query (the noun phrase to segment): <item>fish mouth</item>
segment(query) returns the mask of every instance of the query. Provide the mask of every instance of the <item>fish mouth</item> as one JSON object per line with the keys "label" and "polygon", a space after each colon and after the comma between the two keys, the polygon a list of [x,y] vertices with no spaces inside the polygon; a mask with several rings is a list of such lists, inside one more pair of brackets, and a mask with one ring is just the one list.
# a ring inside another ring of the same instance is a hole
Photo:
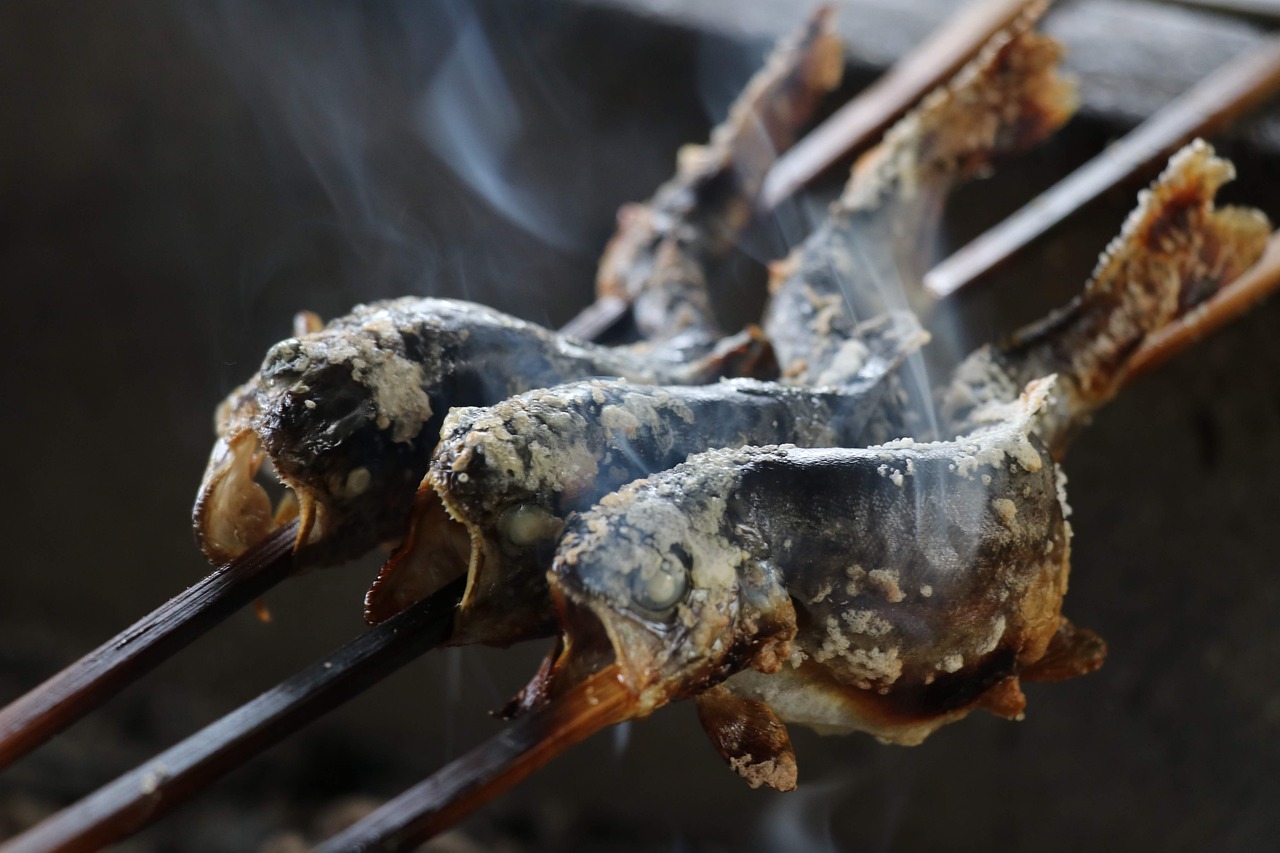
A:
{"label": "fish mouth", "polygon": [[268,537],[278,528],[297,518],[300,523],[295,550],[304,543],[315,542],[319,537],[320,527],[316,503],[305,491],[292,488],[286,481],[284,494],[273,508],[271,496],[257,478],[268,457],[257,435],[249,428],[227,436],[220,436],[214,444],[198,493],[193,512],[193,529],[198,546],[212,564],[223,564],[235,559]]}
{"label": "fish mouth", "polygon": [[678,628],[647,623],[621,611],[608,601],[581,588],[574,579],[557,570],[564,563],[558,558],[558,566],[548,573],[550,595],[561,631],[562,650],[551,673],[553,680],[572,683],[582,680],[589,673],[610,665],[616,669],[618,679],[646,714],[682,694],[688,675],[672,660],[671,645],[683,639]]}
{"label": "fish mouth", "polygon": [[413,510],[407,533],[402,543],[384,565],[365,597],[365,621],[372,625],[379,624],[436,592],[456,578],[474,574],[474,565],[483,559],[483,547],[476,542],[483,536],[457,518],[428,482],[424,481],[415,497]]}
{"label": "fish mouth", "polygon": [[554,633],[554,620],[546,586],[546,567],[540,547],[551,547],[564,524],[547,512],[520,501],[480,511],[452,490],[453,479],[433,470],[425,477],[417,493],[406,537],[381,570],[365,597],[365,619],[374,625],[429,597],[460,576],[468,579],[455,618],[450,643],[480,642],[500,647]]}

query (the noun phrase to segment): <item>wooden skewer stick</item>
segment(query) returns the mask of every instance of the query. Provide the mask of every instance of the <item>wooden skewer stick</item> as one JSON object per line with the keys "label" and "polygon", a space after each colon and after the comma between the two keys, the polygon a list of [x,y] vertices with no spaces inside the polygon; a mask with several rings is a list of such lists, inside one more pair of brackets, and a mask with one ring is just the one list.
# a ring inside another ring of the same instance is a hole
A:
{"label": "wooden skewer stick", "polygon": [[626,315],[630,307],[628,301],[615,296],[608,295],[598,297],[595,301],[588,305],[559,330],[562,334],[584,340],[598,340],[615,327]]}
{"label": "wooden skewer stick", "polygon": [[64,851],[95,850],[133,834],[243,762],[356,695],[447,638],[466,580],[461,578],[425,600],[404,611],[133,770],[0,847],[0,851]]}
{"label": "wooden skewer stick", "polygon": [[945,297],[985,275],[1066,218],[1108,190],[1165,161],[1176,150],[1197,136],[1209,135],[1249,111],[1280,89],[1280,36],[1271,36],[1256,48],[1231,61],[1135,128],[1132,132],[996,226],[950,256],[923,277],[926,287],[937,298]]}
{"label": "wooden skewer stick", "polygon": [[861,92],[779,158],[770,171],[761,193],[761,208],[771,210],[842,158],[874,142],[882,132],[919,102],[922,97],[955,74],[991,37],[1014,21],[1035,0],[978,0],[965,6],[941,28],[899,61],[879,79]]}
{"label": "wooden skewer stick", "polygon": [[201,580],[26,694],[0,710],[0,769],[6,766],[55,735],[288,576],[293,571],[292,548],[297,532],[296,522],[281,528],[250,551]]}
{"label": "wooden skewer stick", "polygon": [[635,700],[620,681],[617,666],[609,666],[546,706],[521,717],[507,729],[392,800],[351,827],[316,847],[316,853],[377,849],[403,850],[456,824],[474,810],[511,787],[561,753],[597,731],[626,719]]}
{"label": "wooden skewer stick", "polygon": [[1122,381],[1126,383],[1152,370],[1197,341],[1247,311],[1263,299],[1280,289],[1280,230],[1272,235],[1262,257],[1254,266],[1175,322],[1156,333],[1134,354]]}

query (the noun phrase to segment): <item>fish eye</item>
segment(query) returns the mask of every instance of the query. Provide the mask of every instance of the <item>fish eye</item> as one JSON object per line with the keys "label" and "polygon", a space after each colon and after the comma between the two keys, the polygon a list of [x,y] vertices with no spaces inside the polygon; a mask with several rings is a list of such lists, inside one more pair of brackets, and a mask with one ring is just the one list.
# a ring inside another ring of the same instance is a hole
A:
{"label": "fish eye", "polygon": [[519,548],[526,548],[558,537],[563,528],[563,521],[541,507],[533,503],[523,503],[512,507],[505,511],[498,521],[499,530],[509,544]]}
{"label": "fish eye", "polygon": [[639,608],[650,613],[665,613],[683,598],[689,586],[689,575],[692,565],[692,559],[686,550],[678,545],[673,545],[656,566],[642,568],[633,575],[631,587],[632,602]]}

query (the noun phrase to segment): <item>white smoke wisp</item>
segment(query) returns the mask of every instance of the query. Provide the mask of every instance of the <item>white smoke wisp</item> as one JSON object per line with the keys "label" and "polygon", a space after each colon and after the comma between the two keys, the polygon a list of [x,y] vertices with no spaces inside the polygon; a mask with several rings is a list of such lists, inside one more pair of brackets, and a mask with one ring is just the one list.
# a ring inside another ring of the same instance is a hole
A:
{"label": "white smoke wisp", "polygon": [[[964,355],[965,337],[958,324],[954,301],[933,302],[923,287],[923,274],[934,262],[944,236],[941,214],[944,198],[937,193],[925,192],[897,201],[883,221],[871,216],[866,227],[852,232],[846,243],[857,272],[854,281],[834,267],[830,271],[842,288],[846,310],[855,320],[869,319],[866,306],[875,306],[874,311],[912,311],[931,334],[930,343],[908,356],[897,373],[902,393],[907,437],[928,441],[954,438],[938,416],[934,391],[937,378],[948,374]],[[976,547],[984,505],[976,503],[957,508],[949,496],[958,484],[953,475],[917,471],[915,493],[917,524],[922,536],[935,543],[940,555],[956,566],[967,565]],[[947,516],[947,506],[966,515],[968,523]]]}
{"label": "white smoke wisp", "polygon": [[431,281],[441,258],[413,187],[404,186],[395,176],[406,169],[404,155],[394,147],[395,112],[400,94],[387,85],[404,64],[382,54],[401,55],[394,31],[358,4],[325,4],[298,16],[286,8],[214,0],[188,6],[188,22],[217,67],[233,81],[242,108],[256,126],[258,151],[269,159],[275,197],[292,220],[276,253],[276,266],[287,270],[301,253],[332,252],[341,275],[365,299],[399,295],[412,285]]}
{"label": "white smoke wisp", "polygon": [[[499,213],[553,247],[568,251],[586,251],[586,241],[547,200],[544,189],[530,183],[521,169],[522,120],[520,102],[514,94],[481,20],[466,2],[444,4],[454,31],[451,47],[415,107],[414,123],[421,138],[440,161]],[[539,74],[538,68],[528,68],[530,74]]]}
{"label": "white smoke wisp", "polygon": [[791,853],[796,850],[811,853],[839,853],[831,831],[832,818],[839,803],[845,798],[854,781],[852,776],[844,776],[817,782],[800,784],[794,792],[772,798],[770,803],[760,818],[758,836],[760,840],[755,853]]}
{"label": "white smoke wisp", "polygon": [[615,760],[621,761],[625,754],[629,746],[631,738],[632,721],[627,720],[614,726],[612,730],[612,752]]}
{"label": "white smoke wisp", "polygon": [[253,255],[244,274],[253,290],[281,287],[294,270],[320,268],[325,278],[295,287],[340,291],[336,305],[411,294],[450,294],[492,303],[516,290],[510,283],[528,275],[518,290],[550,295],[556,279],[534,279],[543,263],[555,269],[598,251],[599,165],[589,152],[617,146],[621,130],[600,125],[594,88],[574,75],[573,29],[557,27],[560,20],[578,20],[549,6],[457,0],[391,0],[378,4],[355,4],[332,0],[306,6],[201,0],[184,6],[184,18],[214,71],[230,80],[232,99],[213,106],[251,125],[239,157],[265,157],[269,186],[254,188],[265,210],[284,223],[261,264]]}

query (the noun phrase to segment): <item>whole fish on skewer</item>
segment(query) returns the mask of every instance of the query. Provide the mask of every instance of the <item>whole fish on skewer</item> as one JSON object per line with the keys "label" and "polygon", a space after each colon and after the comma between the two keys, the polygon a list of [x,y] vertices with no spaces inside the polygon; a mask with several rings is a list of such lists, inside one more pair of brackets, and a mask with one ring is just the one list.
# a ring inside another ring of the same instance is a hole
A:
{"label": "whole fish on skewer", "polygon": [[749,448],[714,451],[624,488],[568,522],[549,579],[564,633],[559,655],[527,692],[547,702],[603,666],[611,666],[628,698],[624,716],[643,716],[674,699],[697,697],[703,726],[732,767],[754,785],[794,788],[796,763],[782,723],[799,722],[826,731],[867,731],[884,740],[909,744],[980,706],[1009,717],[1022,713],[1021,677],[1032,678],[1055,642],[1056,673],[1088,671],[1101,661],[1093,642],[1079,642],[1059,612],[1068,574],[1070,527],[1055,464],[1035,433],[1053,381],[1034,382],[1018,402],[984,408],[987,424],[956,441],[920,445],[909,441],[864,449]]}

